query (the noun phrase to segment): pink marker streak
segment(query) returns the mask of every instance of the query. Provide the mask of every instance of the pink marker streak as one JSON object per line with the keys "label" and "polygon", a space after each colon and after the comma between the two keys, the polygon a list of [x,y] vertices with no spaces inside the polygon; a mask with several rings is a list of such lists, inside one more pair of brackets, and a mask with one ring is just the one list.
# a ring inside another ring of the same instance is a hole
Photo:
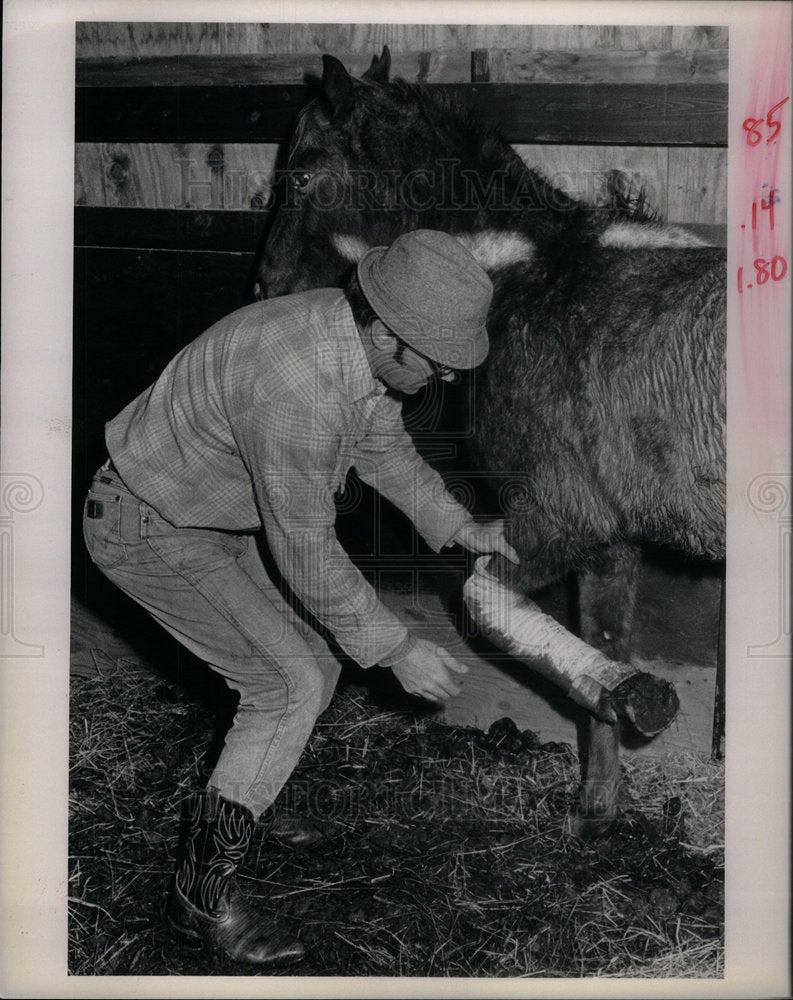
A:
{"label": "pink marker streak", "polygon": [[[739,334],[745,402],[754,433],[769,446],[782,440],[787,430],[786,400],[789,388],[781,376],[790,335],[786,316],[791,282],[790,236],[791,194],[786,170],[780,173],[780,155],[789,148],[793,119],[793,99],[786,101],[773,116],[782,125],[774,140],[766,141],[773,131],[764,120],[770,109],[791,94],[790,67],[790,12],[787,4],[763,9],[754,24],[754,45],[750,61],[748,86],[734,106],[742,124],[746,118],[763,119],[757,127],[763,139],[753,147],[747,141],[747,132],[741,127],[740,144],[733,161],[737,167],[731,177],[740,208],[738,215],[743,228],[737,231],[735,266],[731,268],[730,281],[737,282],[737,266],[743,266],[743,293],[738,295]],[[783,257],[789,270],[785,279],[758,284],[758,273],[753,263],[757,257],[771,262],[774,257]],[[775,229],[770,230],[770,213],[759,204],[773,195],[777,199],[774,213]],[[752,230],[752,203],[757,202],[757,228]]]}

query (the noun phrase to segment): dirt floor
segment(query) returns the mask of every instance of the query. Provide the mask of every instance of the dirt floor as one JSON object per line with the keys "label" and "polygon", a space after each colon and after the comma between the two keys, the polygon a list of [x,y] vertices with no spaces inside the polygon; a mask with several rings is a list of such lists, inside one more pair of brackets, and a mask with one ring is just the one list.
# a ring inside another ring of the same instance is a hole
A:
{"label": "dirt floor", "polygon": [[[641,976],[715,977],[723,974],[723,766],[704,757],[631,761],[624,765],[629,808],[625,821],[611,837],[588,842],[577,839],[570,828],[580,776],[574,747],[542,742],[507,719],[483,730],[441,724],[431,709],[401,694],[389,673],[346,668],[337,698],[322,719],[284,796],[289,809],[327,822],[331,836],[322,845],[300,852],[258,840],[241,878],[244,889],[263,911],[274,912],[305,943],[308,959],[288,973],[309,976]],[[70,745],[70,972],[83,975],[250,974],[251,970],[187,949],[170,938],[162,916],[178,846],[179,803],[207,775],[233,705],[211,674],[154,633],[147,640],[142,617],[137,647],[78,607],[75,616]]]}

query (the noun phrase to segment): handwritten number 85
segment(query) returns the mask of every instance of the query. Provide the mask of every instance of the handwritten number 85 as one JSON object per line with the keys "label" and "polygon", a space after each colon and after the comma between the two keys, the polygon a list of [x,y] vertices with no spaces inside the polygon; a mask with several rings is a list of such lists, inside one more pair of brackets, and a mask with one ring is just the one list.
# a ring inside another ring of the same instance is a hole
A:
{"label": "handwritten number 85", "polygon": [[[756,146],[762,139],[762,135],[757,127],[762,125],[764,120],[749,117],[742,124],[743,129],[747,132],[747,141],[750,146]],[[781,128],[781,123],[777,121],[773,120],[773,114],[791,98],[788,96],[771,108],[768,112],[765,118],[765,124],[775,131],[766,138],[766,142],[771,142],[776,138]]]}

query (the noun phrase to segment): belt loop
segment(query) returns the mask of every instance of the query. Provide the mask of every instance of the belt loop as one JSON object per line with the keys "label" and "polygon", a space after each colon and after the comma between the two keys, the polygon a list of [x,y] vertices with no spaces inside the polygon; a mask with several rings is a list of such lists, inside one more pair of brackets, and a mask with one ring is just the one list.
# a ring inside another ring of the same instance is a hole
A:
{"label": "belt loop", "polygon": [[108,471],[110,467],[111,463],[111,460],[108,456],[108,458],[102,466],[101,466],[99,471]]}

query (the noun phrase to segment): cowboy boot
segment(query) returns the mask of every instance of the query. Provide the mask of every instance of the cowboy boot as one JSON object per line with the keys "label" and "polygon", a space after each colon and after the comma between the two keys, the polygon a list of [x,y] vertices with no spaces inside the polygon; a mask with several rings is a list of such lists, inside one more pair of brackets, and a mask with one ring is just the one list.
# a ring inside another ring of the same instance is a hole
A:
{"label": "cowboy boot", "polygon": [[249,849],[254,825],[253,815],[245,807],[224,798],[214,789],[210,788],[193,796],[191,804],[190,826],[183,855],[178,866],[168,908],[168,921],[173,931],[184,939],[207,946],[229,958],[262,966],[291,963],[303,958],[304,949],[301,943],[281,928],[271,916],[260,911],[241,894],[235,876]]}

